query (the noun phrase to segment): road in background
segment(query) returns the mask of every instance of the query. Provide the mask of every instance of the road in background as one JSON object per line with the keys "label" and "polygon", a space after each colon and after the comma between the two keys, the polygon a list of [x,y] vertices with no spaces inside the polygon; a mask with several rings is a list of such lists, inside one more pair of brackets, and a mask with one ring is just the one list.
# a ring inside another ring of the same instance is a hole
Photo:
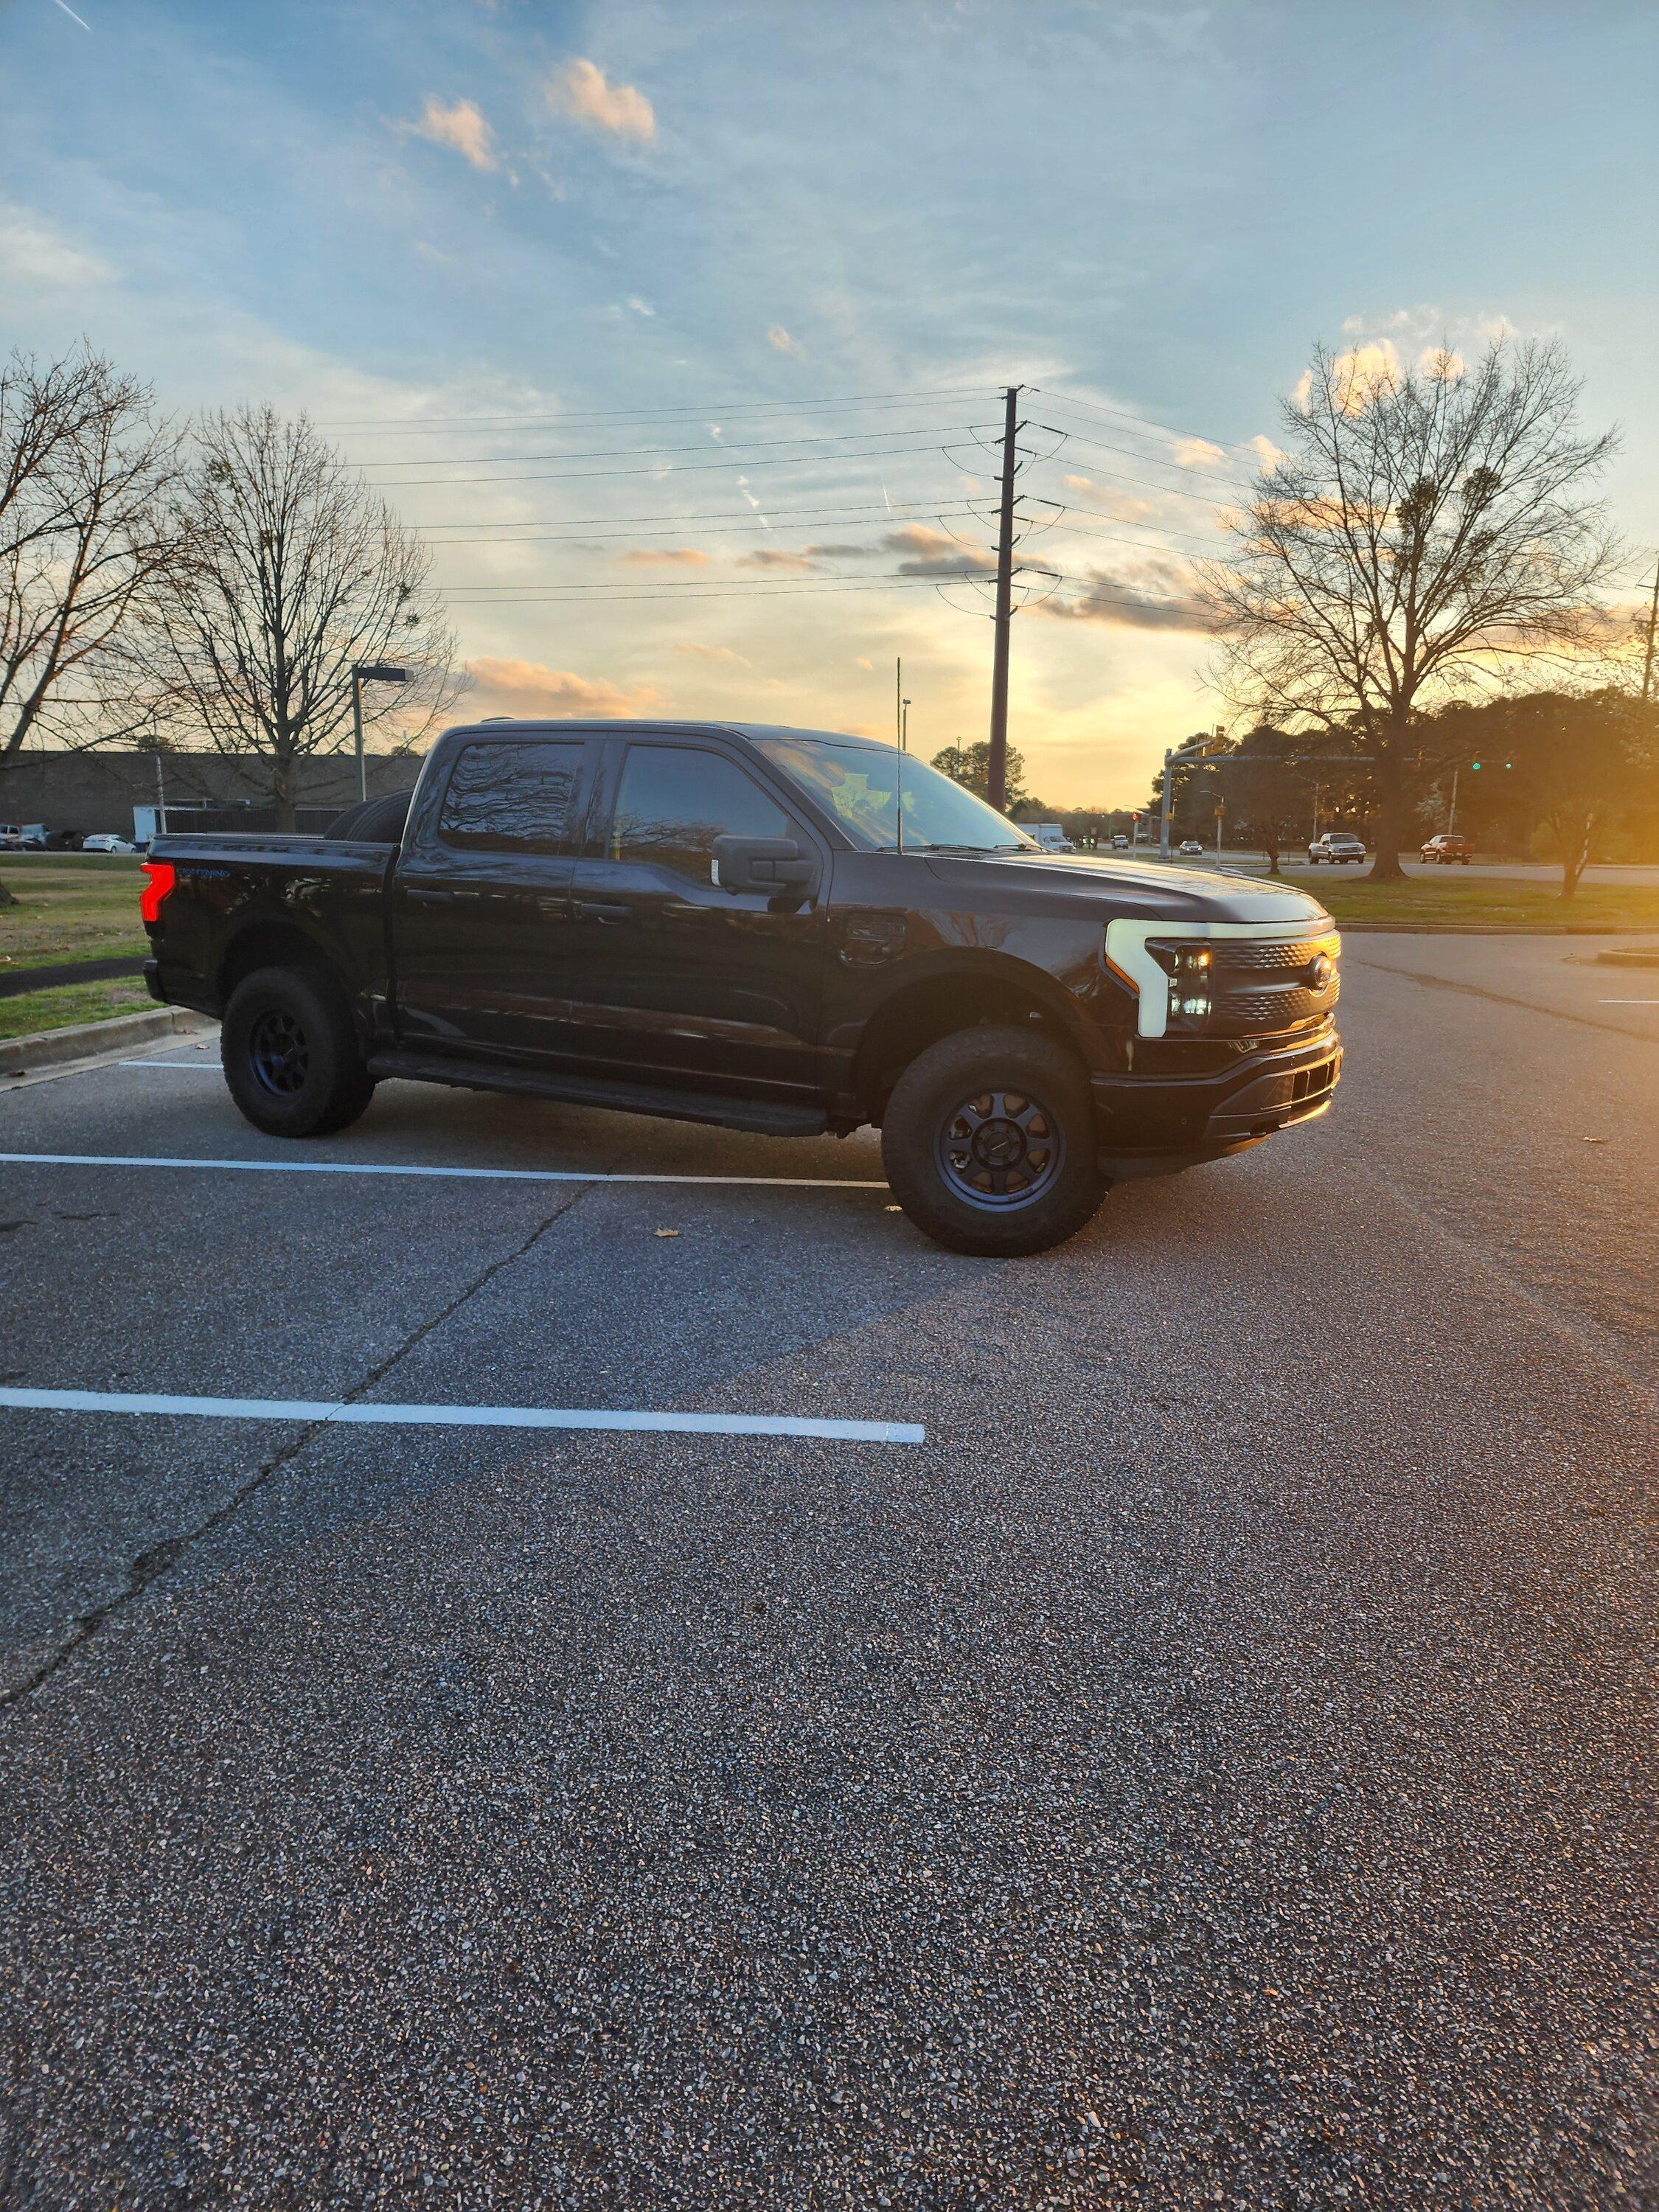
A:
{"label": "road in background", "polygon": [[[1407,858],[1401,862],[1406,876],[1437,881],[1484,878],[1530,882],[1559,889],[1562,878],[1559,865],[1525,861],[1474,861],[1449,866]],[[1283,873],[1324,880],[1363,880],[1370,873],[1370,856],[1362,864],[1311,863],[1300,849],[1281,854],[1280,866]],[[1580,881],[1586,886],[1601,884],[1644,888],[1659,885],[1659,865],[1593,864],[1584,870]],[[1225,870],[1266,874],[1268,864],[1265,853],[1224,848],[1218,864]],[[1217,864],[1212,844],[1206,849],[1208,864]],[[1139,848],[1145,857],[1156,857],[1156,849]],[[1192,866],[1202,865],[1195,857],[1181,864]]]}
{"label": "road in background", "polygon": [[[1348,1073],[1332,1115],[1230,1164],[1116,1191],[1088,1233],[1036,1261],[970,1261],[927,1245],[876,1188],[487,1181],[7,1164],[0,1255],[11,1277],[4,1386],[373,1402],[690,1409],[921,1423],[923,1444],[529,1433],[3,1411],[7,1709],[0,1716],[12,2051],[8,2204],[1004,2205],[1646,2205],[1654,2171],[1645,1677],[1659,1310],[1655,1030],[1646,1012],[1589,1005],[1632,981],[1538,939],[1354,937],[1344,968]],[[239,1121],[204,1054],[185,1047],[32,1088],[0,1103],[0,1148],[16,1152],[878,1179],[874,1139],[795,1144],[394,1085],[352,1133],[285,1151]]]}

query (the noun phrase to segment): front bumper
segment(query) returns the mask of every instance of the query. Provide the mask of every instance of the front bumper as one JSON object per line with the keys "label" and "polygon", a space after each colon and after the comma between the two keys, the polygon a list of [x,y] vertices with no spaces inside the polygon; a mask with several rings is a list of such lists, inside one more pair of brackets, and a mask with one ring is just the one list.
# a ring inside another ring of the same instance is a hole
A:
{"label": "front bumper", "polygon": [[1289,1126],[1316,1118],[1328,1109],[1340,1074],[1343,1048],[1334,1026],[1328,1025],[1316,1035],[1279,1050],[1255,1050],[1224,1069],[1187,1076],[1095,1073],[1091,1078],[1101,1164],[1115,1179],[1169,1172],[1244,1149]]}

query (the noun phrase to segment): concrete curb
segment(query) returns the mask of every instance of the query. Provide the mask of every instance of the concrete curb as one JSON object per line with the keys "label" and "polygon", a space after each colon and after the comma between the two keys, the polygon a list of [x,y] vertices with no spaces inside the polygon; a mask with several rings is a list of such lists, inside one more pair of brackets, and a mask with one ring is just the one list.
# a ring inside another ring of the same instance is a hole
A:
{"label": "concrete curb", "polygon": [[1659,969],[1659,945],[1603,951],[1594,956],[1598,963],[1619,967],[1644,969]]}
{"label": "concrete curb", "polygon": [[0,1041],[0,1078],[15,1077],[76,1061],[94,1060],[109,1053],[174,1035],[202,1033],[216,1026],[198,1014],[167,1006],[149,1012],[88,1024],[76,1024]]}

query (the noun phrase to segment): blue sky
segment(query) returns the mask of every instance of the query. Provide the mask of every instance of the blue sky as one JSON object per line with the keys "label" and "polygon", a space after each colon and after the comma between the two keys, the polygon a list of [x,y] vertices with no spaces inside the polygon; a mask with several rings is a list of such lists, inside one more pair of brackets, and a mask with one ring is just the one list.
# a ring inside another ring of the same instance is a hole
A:
{"label": "blue sky", "polygon": [[1006,380],[1035,384],[1029,489],[1066,510],[1040,550],[1067,581],[1015,624],[1012,727],[1038,791],[1059,802],[1134,799],[1163,744],[1215,718],[1204,641],[1184,616],[1185,568],[1315,342],[1477,346],[1490,328],[1562,336],[1586,380],[1585,419],[1626,430],[1609,495],[1641,561],[1659,534],[1659,432],[1653,422],[1659,11],[1646,5],[977,4],[568,6],[517,0],[75,2],[0,0],[7,173],[0,188],[0,339],[50,349],[85,334],[182,409],[269,398],[323,422],[435,544],[480,711],[648,710],[890,728],[893,655],[902,653],[918,746],[983,733],[990,640],[974,586],[935,590],[927,572],[979,542],[991,468],[976,445]]}

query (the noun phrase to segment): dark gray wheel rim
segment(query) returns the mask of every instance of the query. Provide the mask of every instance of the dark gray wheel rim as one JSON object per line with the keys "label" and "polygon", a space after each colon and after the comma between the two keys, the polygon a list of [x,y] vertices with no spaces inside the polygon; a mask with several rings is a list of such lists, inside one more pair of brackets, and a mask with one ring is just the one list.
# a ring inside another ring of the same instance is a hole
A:
{"label": "dark gray wheel rim", "polygon": [[283,1098],[292,1097],[303,1089],[309,1075],[309,1049],[305,1033],[296,1017],[282,1009],[270,1009],[256,1017],[249,1033],[248,1062],[255,1081],[267,1094]]}
{"label": "dark gray wheel rim", "polygon": [[939,1172],[952,1194],[975,1208],[1000,1212],[1029,1206],[1043,1195],[1059,1178],[1064,1162],[1064,1136],[1058,1119],[1040,1100],[1023,1091],[986,1089],[961,1102],[941,1122],[935,1149]]}

